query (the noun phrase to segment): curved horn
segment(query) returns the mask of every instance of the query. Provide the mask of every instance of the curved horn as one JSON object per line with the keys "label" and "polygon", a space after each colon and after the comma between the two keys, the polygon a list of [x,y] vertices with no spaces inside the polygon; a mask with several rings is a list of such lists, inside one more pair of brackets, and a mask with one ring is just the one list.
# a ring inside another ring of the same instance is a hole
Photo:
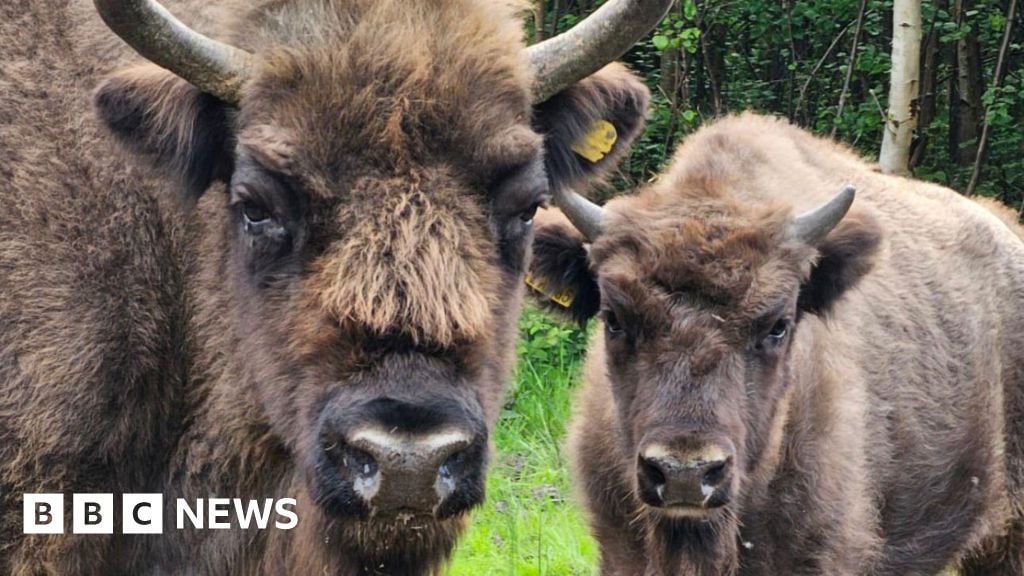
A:
{"label": "curved horn", "polygon": [[839,223],[849,210],[855,198],[855,187],[847,185],[829,201],[817,208],[797,216],[790,224],[788,230],[789,237],[811,245],[815,245],[826,237],[831,230]]}
{"label": "curved horn", "polygon": [[527,56],[535,74],[534,103],[540,103],[576,82],[592,74],[607,64],[621,57],[626,51],[655,27],[672,5],[672,0],[609,0],[587,18],[568,31],[527,48]]}
{"label": "curved horn", "polygon": [[593,242],[602,233],[603,215],[603,208],[574,191],[566,187],[562,187],[555,190],[553,197],[554,202],[572,223],[588,241]]}
{"label": "curved horn", "polygon": [[211,39],[187,27],[155,0],[94,0],[95,7],[107,26],[143,57],[183,78],[198,88],[232,104],[238,104],[240,87],[245,78],[251,57],[248,52]]}

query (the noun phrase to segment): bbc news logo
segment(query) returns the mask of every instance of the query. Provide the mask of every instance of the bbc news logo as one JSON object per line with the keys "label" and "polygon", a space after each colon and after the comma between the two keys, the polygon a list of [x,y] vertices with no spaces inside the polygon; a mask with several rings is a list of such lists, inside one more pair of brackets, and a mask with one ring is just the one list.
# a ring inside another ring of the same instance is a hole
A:
{"label": "bbc news logo", "polygon": [[[236,498],[200,498],[193,504],[181,498],[175,500],[175,529],[266,529],[271,526],[283,530],[291,530],[298,525],[298,517],[295,511],[296,500],[291,498],[254,500],[244,500]],[[164,530],[163,494],[126,493],[121,496],[121,534],[162,534]],[[114,534],[114,494],[72,494],[71,532],[75,534]],[[64,534],[64,494],[23,494],[23,533],[28,534]]]}

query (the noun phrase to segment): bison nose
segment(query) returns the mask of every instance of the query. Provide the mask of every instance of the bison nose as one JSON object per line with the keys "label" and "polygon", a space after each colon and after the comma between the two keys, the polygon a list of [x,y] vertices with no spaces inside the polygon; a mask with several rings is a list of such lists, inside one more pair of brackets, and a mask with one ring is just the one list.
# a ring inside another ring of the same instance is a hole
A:
{"label": "bison nose", "polygon": [[358,504],[370,515],[426,515],[445,517],[457,514],[482,500],[482,479],[486,448],[485,439],[458,428],[447,428],[426,432],[411,432],[370,426],[354,429],[334,445],[325,449],[340,482],[350,489]]}
{"label": "bison nose", "polygon": [[650,443],[642,446],[638,458],[637,468],[639,495],[646,504],[656,507],[713,509],[723,506],[730,501],[732,488],[733,463],[735,459],[735,450],[731,442],[726,441],[707,443],[695,449],[675,449],[664,443]]}

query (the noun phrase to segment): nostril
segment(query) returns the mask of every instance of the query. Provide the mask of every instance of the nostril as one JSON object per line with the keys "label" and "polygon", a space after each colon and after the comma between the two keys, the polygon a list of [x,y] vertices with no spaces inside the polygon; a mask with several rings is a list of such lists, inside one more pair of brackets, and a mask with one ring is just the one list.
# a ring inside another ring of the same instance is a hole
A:
{"label": "nostril", "polygon": [[460,450],[453,453],[438,467],[437,480],[435,486],[438,496],[442,501],[454,493],[461,479],[468,475],[467,468],[467,456],[465,450]]}
{"label": "nostril", "polygon": [[467,458],[466,451],[460,450],[450,455],[441,465],[438,472],[441,477],[447,479],[456,478],[462,476],[465,472]]}
{"label": "nostril", "polygon": [[378,468],[378,464],[375,458],[367,452],[350,446],[347,446],[341,449],[340,464],[352,478],[370,478],[376,475]]}
{"label": "nostril", "polygon": [[713,487],[717,486],[725,480],[727,471],[727,461],[720,461],[708,465],[702,479],[702,484]]}
{"label": "nostril", "polygon": [[647,458],[639,455],[637,466],[638,493],[641,499],[649,505],[659,507],[664,505],[666,494],[668,478],[662,463],[657,459]]}
{"label": "nostril", "polygon": [[368,512],[367,504],[380,492],[381,478],[378,461],[371,453],[350,445],[339,439],[323,442],[320,462],[317,467],[317,499],[332,513],[361,517]]}
{"label": "nostril", "polygon": [[660,468],[656,462],[652,460],[641,458],[640,461],[640,465],[641,473],[651,485],[656,487],[664,485],[667,481],[664,471]]}

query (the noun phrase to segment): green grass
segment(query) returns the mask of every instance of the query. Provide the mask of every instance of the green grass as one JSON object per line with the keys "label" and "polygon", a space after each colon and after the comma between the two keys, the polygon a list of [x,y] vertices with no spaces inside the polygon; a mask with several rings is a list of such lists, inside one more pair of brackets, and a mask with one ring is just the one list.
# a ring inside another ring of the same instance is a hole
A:
{"label": "green grass", "polygon": [[520,322],[520,338],[515,380],[494,434],[497,450],[488,475],[486,504],[473,513],[469,529],[461,540],[447,572],[451,576],[507,575],[524,576],[556,575],[565,576],[593,574],[596,550],[570,488],[564,451],[565,427],[569,416],[573,385],[577,380],[585,336],[581,331],[553,321],[538,311],[527,308]]}

